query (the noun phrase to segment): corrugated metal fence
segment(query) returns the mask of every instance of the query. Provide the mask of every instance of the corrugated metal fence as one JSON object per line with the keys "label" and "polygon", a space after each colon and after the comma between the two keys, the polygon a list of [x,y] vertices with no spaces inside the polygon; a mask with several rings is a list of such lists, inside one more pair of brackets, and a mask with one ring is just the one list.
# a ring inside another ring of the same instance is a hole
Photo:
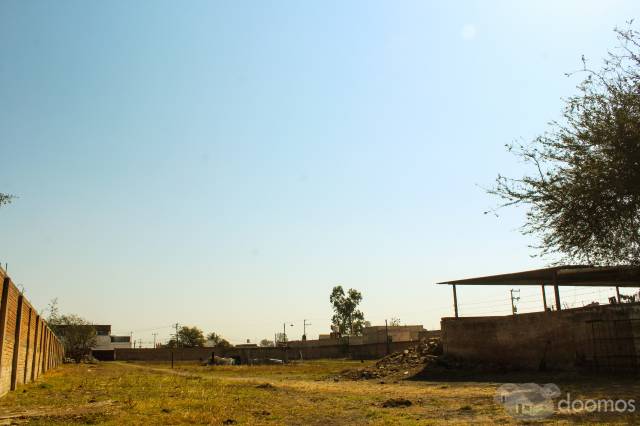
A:
{"label": "corrugated metal fence", "polygon": [[17,288],[1,267],[0,269],[0,282],[2,282],[2,291],[0,297],[0,396],[5,395],[8,391],[13,390],[19,385],[33,381],[48,370],[61,364],[64,356],[63,345],[28,301]]}

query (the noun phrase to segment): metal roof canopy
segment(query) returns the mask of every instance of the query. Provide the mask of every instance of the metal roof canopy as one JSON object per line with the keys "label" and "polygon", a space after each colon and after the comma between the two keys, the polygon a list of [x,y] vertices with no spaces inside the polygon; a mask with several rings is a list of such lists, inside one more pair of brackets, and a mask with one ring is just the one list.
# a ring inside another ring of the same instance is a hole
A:
{"label": "metal roof canopy", "polygon": [[614,266],[596,267],[589,265],[566,265],[519,272],[448,281],[437,283],[443,285],[452,285],[454,300],[455,316],[458,317],[456,285],[511,285],[515,286],[528,285],[541,285],[545,311],[547,310],[546,295],[544,285],[552,285],[554,289],[556,306],[557,311],[561,309],[559,293],[559,286],[565,286],[608,287],[615,286],[618,300],[620,303],[619,287],[640,287],[640,266]]}

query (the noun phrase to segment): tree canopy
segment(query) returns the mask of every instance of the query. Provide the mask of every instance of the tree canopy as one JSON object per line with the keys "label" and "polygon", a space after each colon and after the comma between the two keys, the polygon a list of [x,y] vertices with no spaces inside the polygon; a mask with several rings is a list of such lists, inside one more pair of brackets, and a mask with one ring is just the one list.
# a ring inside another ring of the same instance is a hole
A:
{"label": "tree canopy", "polygon": [[203,347],[205,342],[204,335],[201,329],[197,327],[182,326],[177,333],[177,345],[175,338],[170,340],[168,344],[169,347],[174,347],[176,346],[189,348],[196,347]]}
{"label": "tree canopy", "polygon": [[357,308],[362,299],[362,294],[358,291],[354,289],[349,289],[346,295],[342,286],[335,286],[330,296],[330,300],[334,313],[332,320],[332,325],[336,327],[341,335],[360,335],[364,326],[364,314]]}
{"label": "tree canopy", "polygon": [[207,335],[207,340],[211,341],[213,343],[214,347],[232,347],[231,343],[224,338],[220,335],[214,332],[212,332]]}
{"label": "tree canopy", "polygon": [[9,194],[1,193],[0,194],[0,206],[5,205],[11,203],[15,196]]}
{"label": "tree canopy", "polygon": [[600,69],[594,70],[589,67],[586,59],[582,57],[583,67],[576,73],[584,75],[577,94],[566,99],[562,119],[552,122],[548,131],[528,144],[508,145],[508,149],[531,167],[529,173],[519,178],[509,178],[499,175],[495,185],[489,192],[501,198],[503,202],[499,207],[522,205],[527,207],[526,220],[521,232],[539,237],[538,255],[559,255],[562,261],[600,265],[640,263],[640,33],[633,29],[631,21],[627,29],[615,29],[620,44],[609,53]]}
{"label": "tree canopy", "polygon": [[49,315],[47,319],[47,323],[51,329],[62,341],[65,348],[65,356],[79,362],[91,354],[91,348],[96,345],[96,329],[91,323],[77,315],[73,314],[60,314],[57,304],[57,299],[53,299],[48,306]]}

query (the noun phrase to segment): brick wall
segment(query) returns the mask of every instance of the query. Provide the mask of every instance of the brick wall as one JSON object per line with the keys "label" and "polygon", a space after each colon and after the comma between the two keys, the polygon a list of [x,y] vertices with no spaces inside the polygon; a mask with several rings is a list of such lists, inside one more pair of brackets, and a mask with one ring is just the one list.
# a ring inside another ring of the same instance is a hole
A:
{"label": "brick wall", "polygon": [[[0,283],[1,287],[0,300],[0,397],[19,385],[33,381],[49,369],[58,366],[62,361],[64,355],[62,343],[55,337],[48,327],[45,322],[13,283],[4,270],[0,267]],[[45,336],[47,345],[45,346]]]}

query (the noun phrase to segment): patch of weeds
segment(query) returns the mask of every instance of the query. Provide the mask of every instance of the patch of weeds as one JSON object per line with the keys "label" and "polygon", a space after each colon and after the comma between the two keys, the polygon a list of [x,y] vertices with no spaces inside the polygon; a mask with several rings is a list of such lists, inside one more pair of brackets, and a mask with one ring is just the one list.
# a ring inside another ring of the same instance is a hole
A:
{"label": "patch of weeds", "polygon": [[134,409],[137,404],[130,395],[126,397],[123,402],[126,408],[129,409]]}
{"label": "patch of weeds", "polygon": [[160,410],[164,413],[171,413],[172,410],[169,408],[163,408]]}
{"label": "patch of weeds", "polygon": [[53,388],[53,385],[49,383],[44,382],[39,384],[39,388],[44,389],[49,389]]}
{"label": "patch of weeds", "polygon": [[229,419],[224,420],[222,423],[224,425],[230,425],[237,424],[237,421],[229,418]]}
{"label": "patch of weeds", "polygon": [[76,419],[79,417],[83,424],[97,424],[105,422],[107,417],[105,414],[101,413],[90,413],[79,416],[77,416]]}
{"label": "patch of weeds", "polygon": [[63,421],[66,425],[67,423],[92,424],[98,424],[103,423],[107,420],[108,416],[104,413],[85,413],[87,414],[69,415],[60,415],[46,416],[40,419],[47,421],[47,423],[54,421]]}
{"label": "patch of weeds", "polygon": [[276,387],[269,383],[263,383],[255,386],[256,388],[261,389],[276,389],[274,388]]}
{"label": "patch of weeds", "polygon": [[461,407],[460,406],[459,411],[472,411],[472,407],[470,405],[466,405]]}
{"label": "patch of weeds", "polygon": [[412,405],[412,402],[406,399],[402,398],[393,398],[384,402],[382,405],[383,408],[392,408],[403,407],[407,407]]}

